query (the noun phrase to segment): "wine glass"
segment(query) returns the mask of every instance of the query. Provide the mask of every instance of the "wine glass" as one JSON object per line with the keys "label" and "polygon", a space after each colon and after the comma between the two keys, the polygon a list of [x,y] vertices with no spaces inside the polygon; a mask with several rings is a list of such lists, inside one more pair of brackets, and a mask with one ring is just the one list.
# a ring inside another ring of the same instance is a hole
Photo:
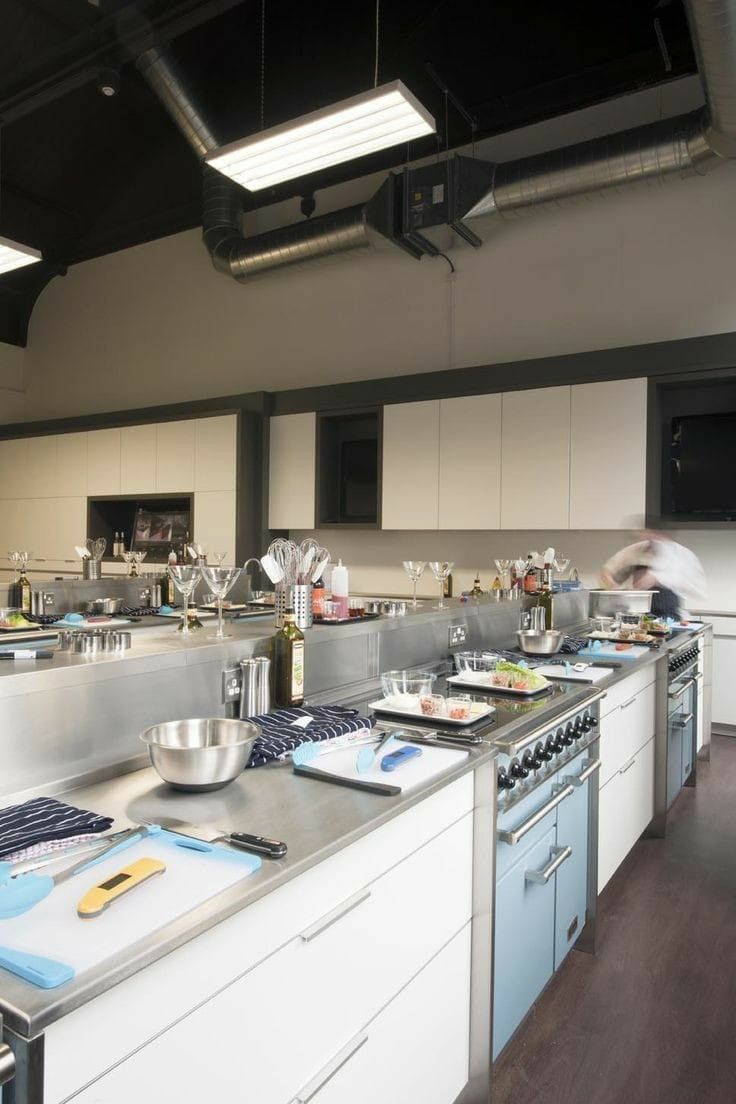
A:
{"label": "wine glass", "polygon": [[182,630],[182,635],[188,635],[190,631],[188,616],[188,610],[190,599],[195,588],[201,577],[200,568],[196,566],[172,564],[167,566],[168,573],[183,600],[184,606],[184,612]]}
{"label": "wine glass", "polygon": [[126,576],[130,577],[131,573],[132,566],[134,554],[132,551],[122,551],[121,557],[124,562],[126,566]]}
{"label": "wine glass", "polygon": [[412,604],[415,609],[417,606],[417,584],[423,573],[426,566],[426,561],[403,561],[403,567],[413,585],[413,599]]}
{"label": "wine glass", "polygon": [[14,583],[18,583],[20,576],[20,570],[19,566],[21,557],[21,553],[17,551],[8,551],[7,555],[8,559],[14,570],[15,574]]}
{"label": "wine glass", "polygon": [[513,561],[510,559],[495,559],[494,563],[501,578],[502,590],[510,590],[510,571]]}
{"label": "wine glass", "polygon": [[552,565],[557,572],[560,578],[562,578],[569,568],[571,561],[569,557],[565,557],[561,554],[557,554],[554,559]]}
{"label": "wine glass", "polygon": [[212,552],[209,557],[204,552],[204,558],[208,563],[210,559],[214,561],[214,566],[218,567],[222,567],[226,556],[226,552]]}
{"label": "wine glass", "polygon": [[131,571],[131,575],[136,577],[140,576],[140,567],[147,554],[147,551],[137,551],[132,553],[133,566]]}
{"label": "wine glass", "polygon": [[215,566],[203,563],[200,568],[202,579],[216,597],[218,616],[218,625],[217,632],[208,638],[221,640],[228,638],[230,634],[225,634],[223,616],[223,600],[241,574],[243,569],[239,567],[230,568],[219,566]]}
{"label": "wine glass", "polygon": [[441,610],[447,608],[444,603],[444,593],[445,583],[454,566],[454,562],[442,561],[430,561],[429,566],[436,579],[439,584],[439,601],[438,606],[433,608]]}

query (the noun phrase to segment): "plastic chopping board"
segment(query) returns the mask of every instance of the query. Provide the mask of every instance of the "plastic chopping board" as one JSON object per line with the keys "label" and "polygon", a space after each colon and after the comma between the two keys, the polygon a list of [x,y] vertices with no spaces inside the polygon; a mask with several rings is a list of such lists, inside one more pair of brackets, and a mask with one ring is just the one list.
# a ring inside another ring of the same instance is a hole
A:
{"label": "plastic chopping board", "polygon": [[601,644],[600,650],[594,649],[589,646],[575,654],[579,660],[591,659],[622,660],[633,660],[650,653],[651,649],[647,647],[638,645],[633,645],[628,649],[620,651],[616,650],[616,645],[612,643],[608,645],[602,642],[595,642]]}
{"label": "plastic chopping board", "polygon": [[584,671],[575,671],[571,669],[566,673],[565,664],[548,664],[535,668],[535,672],[554,680],[575,681],[595,684],[609,677],[613,673],[610,668],[587,666]]}
{"label": "plastic chopping board", "polygon": [[298,772],[313,777],[315,770],[334,779],[396,787],[400,793],[410,791],[468,759],[469,752],[464,749],[438,748],[401,741],[396,747],[414,746],[421,749],[421,755],[402,764],[391,772],[380,770],[380,763],[383,752],[378,752],[376,761],[369,771],[360,774],[356,767],[356,748],[347,748],[320,756],[310,763],[308,768]]}
{"label": "plastic chopping board", "polygon": [[[139,840],[58,886],[28,912],[14,918],[0,920],[0,945],[65,962],[78,974],[102,962],[122,949],[149,935],[260,868],[261,858],[214,843],[206,853],[180,847],[177,842],[188,838],[165,830],[158,835]],[[140,885],[113,903],[97,917],[83,920],[77,916],[77,904],[87,891],[133,862],[144,857],[161,859],[166,865],[165,872]]]}

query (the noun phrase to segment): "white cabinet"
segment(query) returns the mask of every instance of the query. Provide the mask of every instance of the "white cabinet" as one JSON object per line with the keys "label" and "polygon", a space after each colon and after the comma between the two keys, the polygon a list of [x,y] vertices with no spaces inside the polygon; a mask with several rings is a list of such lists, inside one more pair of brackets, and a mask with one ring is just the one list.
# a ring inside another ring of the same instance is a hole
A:
{"label": "white cabinet", "polygon": [[736,660],[736,618],[714,619],[712,689],[712,724],[723,726],[736,726]]}
{"label": "white cabinet", "polygon": [[316,415],[312,412],[278,416],[270,418],[269,528],[274,529],[312,529],[315,525],[315,485]]}
{"label": "white cabinet", "polygon": [[87,492],[88,433],[63,433],[57,437],[56,468],[50,483],[48,493],[55,497],[68,497],[85,496]]}
{"label": "white cabinet", "polygon": [[183,421],[159,423],[157,427],[156,471],[156,491],[170,493],[193,491],[194,483],[195,448],[195,419]]}
{"label": "white cabinet", "polygon": [[87,434],[87,492],[89,496],[120,495],[121,457],[121,429],[107,429],[105,430],[92,431]]}
{"label": "white cabinet", "polygon": [[29,444],[29,439],[5,440],[0,442],[0,500],[6,500],[25,499],[25,475]]}
{"label": "white cabinet", "polygon": [[570,460],[570,387],[551,387],[503,394],[502,418],[501,501],[501,528],[509,530],[522,529],[567,529],[569,524]]}
{"label": "white cabinet", "polygon": [[601,716],[600,727],[600,756],[602,763],[599,775],[599,782],[601,787],[654,736],[656,724],[656,687],[653,679],[647,686],[637,692],[635,687],[611,712]]}
{"label": "white cabinet", "polygon": [[234,491],[196,492],[194,506],[194,530],[193,539],[204,546],[208,553],[225,552],[224,565],[234,565],[236,552],[236,496]]}
{"label": "white cabinet", "polygon": [[414,403],[384,406],[383,422],[382,529],[437,530],[439,507],[440,401],[434,400]]}
{"label": "white cabinet", "polygon": [[501,426],[502,397],[499,393],[441,400],[439,418],[439,529],[498,530],[501,523]]}
{"label": "white cabinet", "polygon": [[39,498],[48,497],[50,493],[50,486],[57,468],[57,450],[58,438],[54,436],[29,438],[23,479],[26,498]]}
{"label": "white cabinet", "polygon": [[237,416],[233,414],[197,419],[195,431],[195,491],[236,491]]}
{"label": "white cabinet", "polygon": [[600,893],[648,825],[654,814],[654,739],[651,739],[640,751],[618,770],[600,790],[599,801],[598,889]]}
{"label": "white cabinet", "polygon": [[570,529],[629,529],[644,525],[646,501],[647,379],[637,378],[572,386],[571,393],[570,514],[569,523]]}
{"label": "white cabinet", "polygon": [[121,494],[151,493],[156,491],[157,426],[153,424],[124,427],[121,431]]}

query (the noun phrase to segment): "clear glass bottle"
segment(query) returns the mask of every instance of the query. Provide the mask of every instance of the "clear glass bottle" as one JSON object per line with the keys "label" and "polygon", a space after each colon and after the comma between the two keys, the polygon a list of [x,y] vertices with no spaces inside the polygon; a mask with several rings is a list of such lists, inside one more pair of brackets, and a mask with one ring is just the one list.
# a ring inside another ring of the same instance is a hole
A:
{"label": "clear glass bottle", "polygon": [[482,597],[483,593],[480,583],[479,574],[476,574],[473,587],[471,592],[471,596],[475,598]]}
{"label": "clear glass bottle", "polygon": [[284,624],[274,638],[274,699],[276,705],[283,707],[300,706],[304,701],[305,649],[304,636],[295,623],[294,609],[288,608],[284,615]]}
{"label": "clear glass bottle", "polygon": [[22,567],[16,585],[16,599],[18,607],[23,613],[32,612],[32,590],[31,585],[27,577],[25,567]]}

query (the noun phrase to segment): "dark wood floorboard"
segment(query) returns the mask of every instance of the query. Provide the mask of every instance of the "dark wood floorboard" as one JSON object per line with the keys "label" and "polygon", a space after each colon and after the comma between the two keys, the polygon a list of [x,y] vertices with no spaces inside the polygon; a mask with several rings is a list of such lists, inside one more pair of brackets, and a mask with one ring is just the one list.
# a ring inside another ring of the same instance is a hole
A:
{"label": "dark wood floorboard", "polygon": [[640,840],[599,899],[596,956],[572,952],[495,1066],[495,1104],[736,1104],[736,739],[713,736],[711,763],[698,762],[698,787],[683,789],[669,817],[667,838]]}

